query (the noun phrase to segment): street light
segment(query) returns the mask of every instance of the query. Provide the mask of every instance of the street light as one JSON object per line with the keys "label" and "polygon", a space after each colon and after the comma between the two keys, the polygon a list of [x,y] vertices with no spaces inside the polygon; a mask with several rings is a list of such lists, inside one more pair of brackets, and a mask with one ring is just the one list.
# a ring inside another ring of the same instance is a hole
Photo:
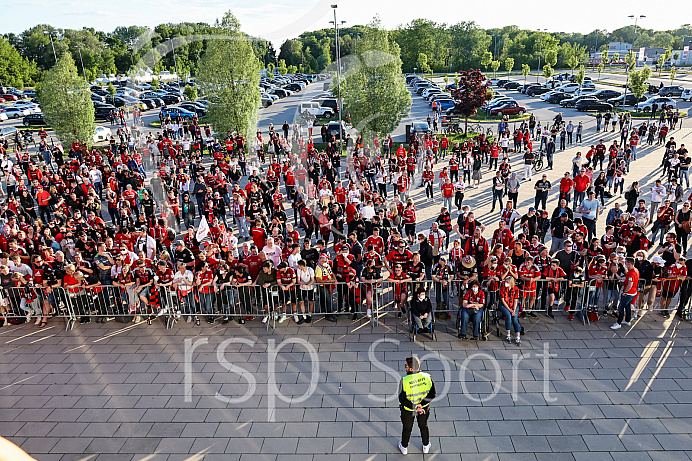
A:
{"label": "street light", "polygon": [[634,60],[636,68],[636,60],[634,52],[634,45],[636,38],[636,31],[637,23],[638,19],[642,19],[646,17],[645,15],[639,15],[638,17],[634,15],[630,15],[627,17],[634,20],[634,28],[633,35],[632,48],[629,53],[631,53],[629,63],[627,63],[626,76],[626,81],[624,93],[623,106],[623,110],[626,105],[626,99],[628,87],[629,79],[629,73],[632,60]]}
{"label": "street light", "polygon": [[84,78],[86,83],[88,84],[87,75],[86,77],[85,69],[81,52],[82,46],[78,45],[76,46],[79,52],[80,60],[82,68]]}
{"label": "street light", "polygon": [[57,64],[57,56],[52,38],[54,36],[52,35],[57,35],[57,32],[53,31],[42,31],[42,33],[48,35],[50,39],[51,44],[54,55],[55,61]]}
{"label": "street light", "polygon": [[539,57],[538,63],[537,84],[539,79],[540,71],[541,67],[540,67],[542,52],[542,40],[543,32],[548,30],[546,29],[537,29],[540,34],[540,38]]}
{"label": "street light", "polygon": [[174,65],[176,74],[176,78],[178,82],[178,88],[180,88],[179,81],[179,76],[177,67],[177,63],[175,51],[173,44],[173,40],[169,37],[170,38],[166,38],[167,43],[169,40],[171,43],[171,50],[173,54],[174,60]]}
{"label": "street light", "polygon": [[[336,73],[337,85],[338,111],[339,119],[339,125],[338,129],[339,137],[339,154],[341,155],[343,147],[342,116],[343,106],[340,93],[340,68],[341,70],[340,59],[339,43],[338,26],[339,24],[337,20],[336,11],[339,5],[333,4],[330,6],[333,10],[334,18],[333,22],[335,30],[335,48],[337,69]],[[346,21],[341,21],[342,25]]]}

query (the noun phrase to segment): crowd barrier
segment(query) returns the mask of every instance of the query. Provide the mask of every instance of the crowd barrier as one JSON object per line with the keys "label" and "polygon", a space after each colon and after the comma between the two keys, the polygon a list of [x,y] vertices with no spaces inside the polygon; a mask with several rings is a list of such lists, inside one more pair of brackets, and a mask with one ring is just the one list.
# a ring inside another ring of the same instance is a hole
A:
{"label": "crowd barrier", "polygon": [[[139,320],[151,323],[157,319],[163,320],[167,328],[171,328],[178,322],[240,321],[268,317],[267,329],[275,329],[285,315],[288,320],[326,316],[343,317],[356,315],[376,326],[385,314],[401,317],[412,327],[409,309],[412,296],[422,286],[431,300],[434,316],[458,317],[462,299],[467,287],[463,281],[453,280],[444,287],[435,281],[315,284],[306,290],[296,287],[285,291],[279,287],[239,286],[218,287],[215,292],[203,293],[199,288],[186,292],[165,287],[126,288],[100,285],[68,289],[25,286],[0,290],[0,316],[11,323],[13,319],[28,321],[42,317],[66,318],[66,329],[72,329],[75,324],[89,321],[104,322],[111,319],[123,323]],[[551,310],[548,284],[553,282],[541,279],[536,282],[535,290],[529,290],[518,283],[518,309],[524,315],[562,311],[586,324],[618,309],[622,286],[619,281],[587,281],[572,287],[567,280],[559,280],[554,304]],[[633,311],[641,310],[675,313],[681,301],[685,318],[689,318],[690,300],[685,294],[689,289],[678,280],[664,279],[647,286],[642,281],[638,288],[638,296],[633,303]],[[502,321],[497,311],[500,301],[500,289],[483,287],[486,297],[483,323],[494,324],[499,332]]]}

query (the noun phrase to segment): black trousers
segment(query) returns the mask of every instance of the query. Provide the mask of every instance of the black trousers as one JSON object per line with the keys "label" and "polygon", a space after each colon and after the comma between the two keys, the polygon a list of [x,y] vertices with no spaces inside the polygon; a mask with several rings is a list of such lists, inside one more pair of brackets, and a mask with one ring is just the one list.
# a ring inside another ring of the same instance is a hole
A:
{"label": "black trousers", "polygon": [[403,425],[401,442],[402,446],[407,447],[409,442],[415,418],[417,420],[421,435],[423,445],[427,445],[430,443],[429,438],[428,418],[429,416],[429,406],[425,408],[425,413],[419,415],[417,412],[401,409],[401,420]]}

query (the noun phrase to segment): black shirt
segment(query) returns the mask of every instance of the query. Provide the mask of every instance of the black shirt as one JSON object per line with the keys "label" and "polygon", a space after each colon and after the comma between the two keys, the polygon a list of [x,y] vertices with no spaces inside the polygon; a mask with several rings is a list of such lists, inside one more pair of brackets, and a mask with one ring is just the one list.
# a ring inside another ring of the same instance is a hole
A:
{"label": "black shirt", "polygon": [[542,180],[538,180],[535,184],[535,186],[543,190],[536,190],[537,195],[538,194],[542,193],[547,194],[551,185],[550,181],[546,180],[545,181],[541,179]]}

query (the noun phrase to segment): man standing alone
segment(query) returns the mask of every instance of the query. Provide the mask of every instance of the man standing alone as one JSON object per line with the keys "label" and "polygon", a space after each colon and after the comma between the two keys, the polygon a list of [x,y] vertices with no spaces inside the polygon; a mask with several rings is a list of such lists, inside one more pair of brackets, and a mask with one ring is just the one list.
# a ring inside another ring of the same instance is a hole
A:
{"label": "man standing alone", "polygon": [[407,374],[402,380],[402,389],[399,395],[400,408],[403,427],[401,440],[398,447],[402,454],[406,456],[414,420],[416,418],[420,429],[423,445],[422,449],[424,454],[429,453],[430,448],[429,431],[427,423],[429,415],[429,404],[435,397],[436,393],[434,383],[429,373],[420,372],[420,361],[417,356],[406,357],[405,367]]}

